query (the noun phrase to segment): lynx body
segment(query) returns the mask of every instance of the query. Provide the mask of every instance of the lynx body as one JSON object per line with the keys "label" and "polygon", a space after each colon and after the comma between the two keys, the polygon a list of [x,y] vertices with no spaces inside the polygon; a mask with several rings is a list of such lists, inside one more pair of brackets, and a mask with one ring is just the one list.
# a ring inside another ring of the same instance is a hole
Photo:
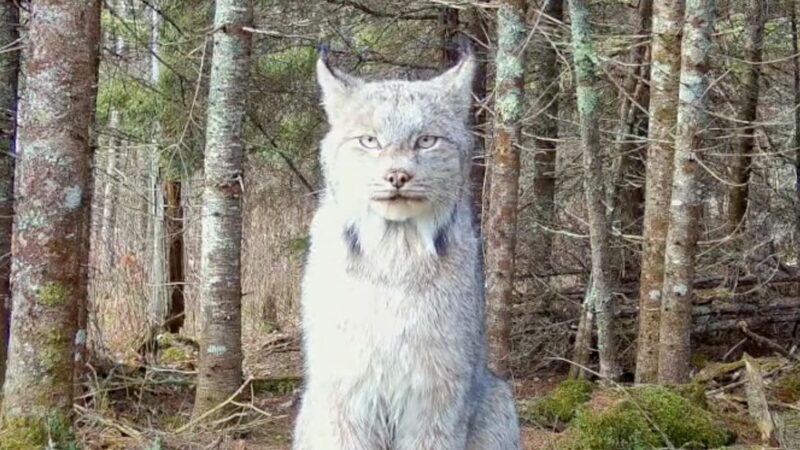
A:
{"label": "lynx body", "polygon": [[433,80],[365,82],[329,68],[322,58],[318,64],[318,76],[331,129],[320,146],[326,188],[311,226],[311,243],[302,289],[302,325],[304,340],[306,382],[294,436],[294,450],[510,450],[519,448],[519,430],[509,387],[486,368],[483,286],[479,241],[473,226],[468,175],[473,146],[468,123],[474,62],[469,56],[453,68]]}

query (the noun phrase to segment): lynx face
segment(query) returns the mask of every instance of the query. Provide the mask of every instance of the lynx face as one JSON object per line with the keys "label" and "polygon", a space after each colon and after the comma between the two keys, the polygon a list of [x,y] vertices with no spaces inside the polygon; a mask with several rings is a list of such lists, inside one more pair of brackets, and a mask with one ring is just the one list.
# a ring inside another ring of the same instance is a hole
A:
{"label": "lynx face", "polygon": [[333,70],[321,59],[318,64],[318,77],[323,93],[323,101],[331,128],[322,143],[322,160],[327,187],[335,200],[357,214],[365,211],[376,214],[390,221],[403,221],[451,208],[467,183],[472,144],[467,124],[471,99],[471,83],[475,62],[469,57],[437,78],[424,81],[386,81],[366,82]]}

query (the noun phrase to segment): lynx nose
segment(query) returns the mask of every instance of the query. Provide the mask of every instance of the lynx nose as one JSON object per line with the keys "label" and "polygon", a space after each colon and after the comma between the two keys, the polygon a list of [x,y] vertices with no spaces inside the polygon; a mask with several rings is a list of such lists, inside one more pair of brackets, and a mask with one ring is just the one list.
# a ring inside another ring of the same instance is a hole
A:
{"label": "lynx nose", "polygon": [[411,180],[413,176],[408,172],[404,170],[391,170],[386,174],[385,178],[394,188],[399,189],[401,188]]}

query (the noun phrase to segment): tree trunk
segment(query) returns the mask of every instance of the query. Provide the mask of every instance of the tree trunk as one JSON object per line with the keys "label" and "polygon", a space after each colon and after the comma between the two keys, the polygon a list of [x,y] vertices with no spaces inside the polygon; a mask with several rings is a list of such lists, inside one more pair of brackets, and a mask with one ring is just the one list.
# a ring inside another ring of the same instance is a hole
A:
{"label": "tree trunk", "polygon": [[179,333],[185,321],[185,299],[184,295],[185,281],[184,258],[184,214],[181,199],[181,180],[172,180],[164,182],[166,212],[165,216],[169,274],[169,310],[165,319],[164,328],[171,333]]}
{"label": "tree trunk", "polygon": [[737,117],[738,121],[735,125],[738,129],[735,158],[732,167],[732,182],[736,184],[729,189],[729,232],[738,233],[744,229],[748,202],[749,182],[750,178],[755,128],[752,124],[756,119],[759,94],[759,82],[760,78],[763,43],[764,13],[765,6],[763,0],[749,0],[747,4],[746,23],[744,29],[744,47],[746,66],[741,86],[742,96]]}
{"label": "tree trunk", "polygon": [[587,378],[587,373],[583,368],[588,366],[590,360],[592,337],[593,337],[594,313],[596,294],[594,291],[593,284],[590,285],[581,304],[578,326],[575,338],[573,360],[574,364],[570,366],[569,375],[569,379],[583,379]]}
{"label": "tree trunk", "polygon": [[3,418],[3,440],[20,442],[20,448],[43,448],[50,440],[56,448],[66,448],[71,440],[74,350],[79,306],[86,292],[84,262],[88,247],[86,227],[90,182],[91,130],[93,125],[100,14],[100,2],[96,0],[74,1],[54,0],[46,2],[31,2],[28,45],[26,49],[26,87],[23,113],[20,119],[19,153],[16,174],[16,210],[12,267],[12,318],[7,377],[4,387]]}
{"label": "tree trunk", "polygon": [[89,41],[97,43],[98,51],[92,53],[90,63],[93,77],[89,103],[91,107],[90,150],[88,158],[89,162],[89,178],[83,199],[84,208],[83,239],[84,244],[81,250],[81,280],[77,296],[78,300],[77,325],[74,341],[75,346],[74,350],[73,383],[75,397],[83,393],[83,383],[89,358],[88,351],[89,295],[88,291],[91,269],[91,256],[92,222],[94,202],[94,197],[96,189],[96,171],[95,166],[98,142],[96,126],[94,119],[96,112],[101,47],[102,43],[101,14],[94,14],[86,18],[85,26],[88,30]]}
{"label": "tree trunk", "polygon": [[585,301],[594,305],[598,334],[598,346],[600,358],[600,376],[614,381],[621,375],[621,368],[618,361],[614,328],[614,304],[611,285],[609,240],[610,236],[610,226],[604,200],[602,156],[599,131],[600,101],[596,86],[595,62],[596,56],[593,47],[587,0],[570,0],[569,6],[572,36],[572,48],[577,87],[577,100],[580,123],[581,145],[583,157],[584,188],[586,199],[586,208],[588,216],[591,251],[591,290]]}
{"label": "tree trunk", "polygon": [[658,374],[659,320],[660,315],[666,239],[669,222],[669,208],[673,167],[673,132],[677,117],[681,46],[680,40],[684,5],[684,0],[655,1],[652,28],[649,119],[648,138],[649,142],[646,163],[645,207],[643,225],[643,245],[639,297],[640,312],[637,342],[636,383],[656,383]]}
{"label": "tree trunk", "polygon": [[514,291],[516,228],[520,163],[519,145],[520,135],[519,122],[523,116],[524,100],[524,46],[526,37],[525,20],[525,2],[521,0],[502,0],[497,11],[497,27],[498,45],[495,64],[497,68],[496,79],[495,124],[494,148],[491,157],[491,173],[486,234],[487,318],[490,368],[497,374],[504,377],[509,375],[510,338],[511,317],[510,312]]}
{"label": "tree trunk", "polygon": [[[637,37],[632,43],[633,47],[627,61],[632,67],[625,77],[621,87],[620,98],[619,122],[614,148],[612,168],[607,195],[607,209],[612,221],[612,226],[625,235],[641,235],[641,218],[644,207],[644,187],[640,181],[644,171],[645,151],[643,151],[648,120],[646,112],[649,104],[649,67],[647,63],[648,49],[647,41],[652,30],[653,0],[640,0],[637,11],[638,23],[636,33]],[[631,274],[639,274],[641,253],[622,242],[615,245],[620,249],[613,252],[612,256],[615,278],[620,281],[631,278]]]}
{"label": "tree trunk", "polygon": [[[14,186],[14,164],[17,100],[17,83],[19,71],[19,51],[9,51],[0,54],[0,255],[4,255],[0,260],[0,387],[3,384],[8,340],[10,307],[10,287],[9,280],[11,265],[9,256],[11,252]],[[0,47],[9,48],[18,40],[19,12],[15,2],[3,2],[0,6]]]}
{"label": "tree trunk", "polygon": [[249,77],[251,35],[241,29],[252,24],[252,4],[250,0],[220,0],[216,2],[214,46],[210,79],[202,217],[201,268],[202,284],[200,298],[204,319],[194,416],[198,416],[223,401],[235,392],[242,382],[241,316],[241,264],[243,156],[243,131],[246,109],[246,93]]}
{"label": "tree trunk", "polygon": [[708,124],[707,103],[709,60],[713,14],[713,0],[694,0],[687,2],[682,41],[682,54],[677,125],[673,166],[674,170],[669,215],[669,226],[665,256],[665,269],[661,310],[658,381],[663,384],[675,384],[687,382],[690,374],[692,287],[694,272],[694,260],[698,236],[698,222],[702,195],[698,181],[698,167],[696,159],[704,144],[703,135]]}
{"label": "tree trunk", "polygon": [[[797,2],[793,1],[789,3],[791,24],[791,30],[793,58],[794,94],[794,105],[800,105],[800,49],[798,43],[798,29],[796,7]],[[793,144],[795,152],[795,169],[796,179],[800,179],[800,108],[794,107],[794,127]],[[798,237],[800,234],[800,182],[795,183],[797,208],[795,229]],[[796,257],[800,262],[800,246],[798,246]]]}
{"label": "tree trunk", "polygon": [[[114,267],[115,255],[115,235],[114,231],[117,199],[115,198],[116,190],[116,182],[114,179],[117,168],[119,147],[121,146],[121,140],[115,136],[109,140],[106,150],[106,165],[103,190],[102,205],[102,214],[99,234],[102,244],[102,251],[101,262],[102,271],[105,275]],[[120,112],[114,109],[109,114],[108,127],[111,133],[116,134],[121,123],[120,116]]]}
{"label": "tree trunk", "polygon": [[[473,82],[473,94],[477,100],[477,104],[473,107],[473,127],[476,134],[475,153],[472,160],[470,179],[472,184],[473,204],[475,211],[477,227],[482,223],[484,204],[484,190],[486,170],[486,141],[485,137],[488,132],[488,126],[487,109],[485,104],[487,97],[487,84],[488,78],[487,65],[489,38],[489,25],[485,10],[473,5],[469,10],[467,21],[468,32],[472,40],[473,51],[477,62],[477,67]],[[480,0],[480,4],[486,0]]]}
{"label": "tree trunk", "polygon": [[[164,199],[160,166],[160,123],[155,123],[153,129],[153,140],[149,174],[149,180],[151,200],[150,222],[148,235],[151,240],[151,262],[150,283],[151,289],[147,312],[149,336],[146,343],[151,344],[159,332],[165,329],[165,325],[170,316],[170,310],[167,292],[167,254],[165,246],[165,226]],[[155,9],[151,9],[150,60],[150,81],[153,86],[158,86],[161,66],[158,58],[161,21],[161,17]],[[156,351],[155,345],[148,350]]]}
{"label": "tree trunk", "polygon": [[536,97],[535,109],[536,117],[532,130],[535,136],[533,195],[533,217],[534,233],[530,256],[529,269],[532,274],[552,273],[551,261],[552,233],[547,228],[552,229],[554,214],[554,203],[556,180],[556,142],[558,138],[559,88],[559,73],[558,56],[554,44],[557,40],[558,24],[563,18],[563,0],[546,0],[542,6],[540,14],[535,19],[538,29],[533,38],[532,45],[536,68],[533,72],[532,79],[533,92]]}

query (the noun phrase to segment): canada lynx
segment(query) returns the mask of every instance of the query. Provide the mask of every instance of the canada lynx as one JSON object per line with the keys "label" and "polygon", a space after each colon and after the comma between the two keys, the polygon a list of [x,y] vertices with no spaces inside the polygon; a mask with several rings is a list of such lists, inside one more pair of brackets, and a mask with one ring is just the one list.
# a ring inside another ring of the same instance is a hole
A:
{"label": "canada lynx", "polygon": [[473,228],[468,176],[473,145],[468,125],[475,62],[470,54],[442,75],[428,81],[364,81],[330,68],[322,55],[316,68],[331,129],[320,144],[325,190],[311,226],[311,244],[303,283],[302,312],[306,374],[306,385],[294,435],[294,450],[510,450],[519,448],[519,431],[510,388],[487,370],[484,324],[483,276],[479,258],[479,241]]}

